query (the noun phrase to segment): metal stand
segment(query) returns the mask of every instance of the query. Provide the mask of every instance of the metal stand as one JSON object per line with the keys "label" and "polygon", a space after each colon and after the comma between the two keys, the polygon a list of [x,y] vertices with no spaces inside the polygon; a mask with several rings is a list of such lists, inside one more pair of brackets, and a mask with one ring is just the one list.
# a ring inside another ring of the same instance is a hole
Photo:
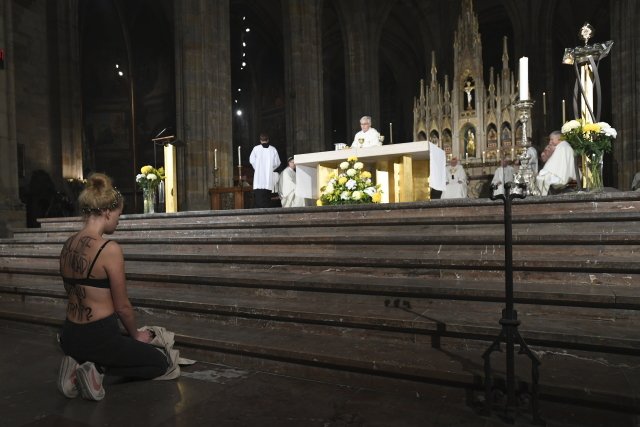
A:
{"label": "metal stand", "polygon": [[[483,353],[485,377],[485,414],[490,415],[494,404],[500,403],[495,401],[498,396],[494,391],[490,356],[495,351],[501,351],[501,345],[504,340],[506,347],[506,382],[507,400],[504,409],[507,422],[514,423],[519,407],[518,400],[516,396],[515,377],[515,359],[514,347],[517,342],[519,346],[519,354],[526,354],[532,361],[531,402],[531,408],[534,425],[546,425],[545,421],[541,419],[539,412],[538,392],[539,372],[539,367],[541,363],[537,357],[530,349],[518,331],[520,322],[517,318],[517,313],[514,308],[513,283],[512,228],[512,222],[511,203],[514,198],[526,198],[526,184],[520,184],[504,183],[504,195],[491,196],[492,200],[500,199],[504,200],[505,256],[505,299],[506,306],[502,313],[502,317],[499,322],[502,328],[500,333],[487,350]],[[524,401],[525,394],[521,393],[520,399]]]}
{"label": "metal stand", "polygon": [[213,173],[214,184],[214,188],[217,188],[219,185],[218,179],[219,181],[218,174],[219,168],[216,166],[215,166],[212,173]]}
{"label": "metal stand", "polygon": [[[568,65],[574,65],[576,76],[576,81],[574,87],[573,101],[574,117],[580,117],[588,123],[600,121],[601,106],[602,102],[600,79],[598,71],[599,61],[607,56],[612,48],[613,41],[609,41],[602,43],[588,44],[589,40],[594,36],[595,31],[590,24],[586,23],[580,28],[580,37],[584,42],[584,46],[580,46],[573,48],[566,48],[564,53],[562,63]],[[593,104],[595,96],[597,103],[595,110]]]}
{"label": "metal stand", "polygon": [[237,166],[238,170],[238,181],[240,188],[243,188],[243,183],[242,166],[240,165]]}
{"label": "metal stand", "polygon": [[520,152],[518,158],[520,166],[514,178],[515,185],[514,192],[523,192],[527,195],[539,196],[541,193],[537,186],[536,177],[533,172],[529,163],[531,160],[527,149],[531,146],[527,133],[527,125],[532,107],[535,101],[529,100],[520,100],[515,103],[515,107],[518,112],[520,120],[522,124],[522,137],[520,143]]}

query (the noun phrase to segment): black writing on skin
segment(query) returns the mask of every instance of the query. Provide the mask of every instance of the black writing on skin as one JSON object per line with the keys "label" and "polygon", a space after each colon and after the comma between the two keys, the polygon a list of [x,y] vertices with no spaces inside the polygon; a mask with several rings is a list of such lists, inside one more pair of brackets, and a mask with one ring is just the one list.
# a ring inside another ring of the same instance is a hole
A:
{"label": "black writing on skin", "polygon": [[87,256],[87,249],[92,247],[92,245],[95,241],[95,239],[88,236],[81,237],[74,245],[73,239],[69,239],[65,244],[61,253],[61,268],[64,269],[65,267],[69,269],[74,273],[79,273],[84,274],[87,270],[89,264],[89,260]]}
{"label": "black writing on skin", "polygon": [[84,305],[80,302],[76,303],[69,302],[67,309],[67,315],[72,318],[76,319],[81,320],[83,319],[87,321],[91,320],[92,316],[92,309]]}
{"label": "black writing on skin", "polygon": [[[83,286],[77,285],[65,284],[64,286],[70,300],[67,307],[67,313],[69,317],[80,320],[84,320],[89,321],[92,317],[92,308],[84,305],[84,301],[86,297],[86,291]],[[72,302],[70,298],[74,296],[77,302]]]}

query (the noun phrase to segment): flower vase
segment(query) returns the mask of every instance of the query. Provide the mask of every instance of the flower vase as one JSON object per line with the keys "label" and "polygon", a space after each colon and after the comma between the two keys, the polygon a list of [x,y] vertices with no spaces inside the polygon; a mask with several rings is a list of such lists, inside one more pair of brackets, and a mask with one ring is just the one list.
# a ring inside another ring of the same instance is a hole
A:
{"label": "flower vase", "polygon": [[144,214],[150,214],[155,213],[155,208],[156,190],[153,188],[144,188],[143,191],[143,204]]}
{"label": "flower vase", "polygon": [[591,153],[593,154],[586,154],[582,156],[582,161],[583,179],[585,190],[591,192],[601,192],[603,189],[603,178],[602,174],[603,164],[603,154]]}

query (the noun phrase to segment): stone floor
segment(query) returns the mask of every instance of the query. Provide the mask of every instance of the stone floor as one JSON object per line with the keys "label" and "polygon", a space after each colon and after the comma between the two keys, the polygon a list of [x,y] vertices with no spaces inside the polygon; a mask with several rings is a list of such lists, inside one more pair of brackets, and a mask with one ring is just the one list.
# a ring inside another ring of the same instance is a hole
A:
{"label": "stone floor", "polygon": [[[119,382],[111,378],[105,380],[106,398],[100,402],[89,402],[80,398],[67,399],[58,392],[55,385],[57,368],[61,355],[51,334],[9,329],[0,323],[0,338],[2,345],[0,356],[0,426],[56,426],[73,427],[96,426],[143,426],[153,427],[176,426],[279,426],[325,427],[360,426],[408,427],[453,426],[507,426],[496,416],[489,418],[479,416],[465,403],[466,397],[463,390],[434,385],[432,391],[418,396],[398,395],[379,390],[352,389],[341,385],[315,382],[199,362],[184,370],[181,378],[175,381]],[[619,413],[556,402],[543,401],[541,407],[548,426],[597,426],[640,427],[640,417],[636,414]],[[531,425],[523,414],[517,421],[517,425]]]}

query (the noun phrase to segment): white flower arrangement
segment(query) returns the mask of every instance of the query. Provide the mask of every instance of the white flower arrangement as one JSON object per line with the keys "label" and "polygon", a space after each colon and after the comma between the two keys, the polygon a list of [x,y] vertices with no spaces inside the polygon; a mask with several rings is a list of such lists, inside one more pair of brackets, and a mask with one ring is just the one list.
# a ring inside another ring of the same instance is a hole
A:
{"label": "white flower arrangement", "polygon": [[331,175],[327,184],[321,188],[321,197],[317,202],[318,206],[327,205],[351,204],[368,203],[380,203],[382,194],[379,185],[374,185],[372,181],[372,176],[370,172],[364,170],[364,164],[357,161],[357,157],[349,157],[347,161],[339,163],[339,171]]}

